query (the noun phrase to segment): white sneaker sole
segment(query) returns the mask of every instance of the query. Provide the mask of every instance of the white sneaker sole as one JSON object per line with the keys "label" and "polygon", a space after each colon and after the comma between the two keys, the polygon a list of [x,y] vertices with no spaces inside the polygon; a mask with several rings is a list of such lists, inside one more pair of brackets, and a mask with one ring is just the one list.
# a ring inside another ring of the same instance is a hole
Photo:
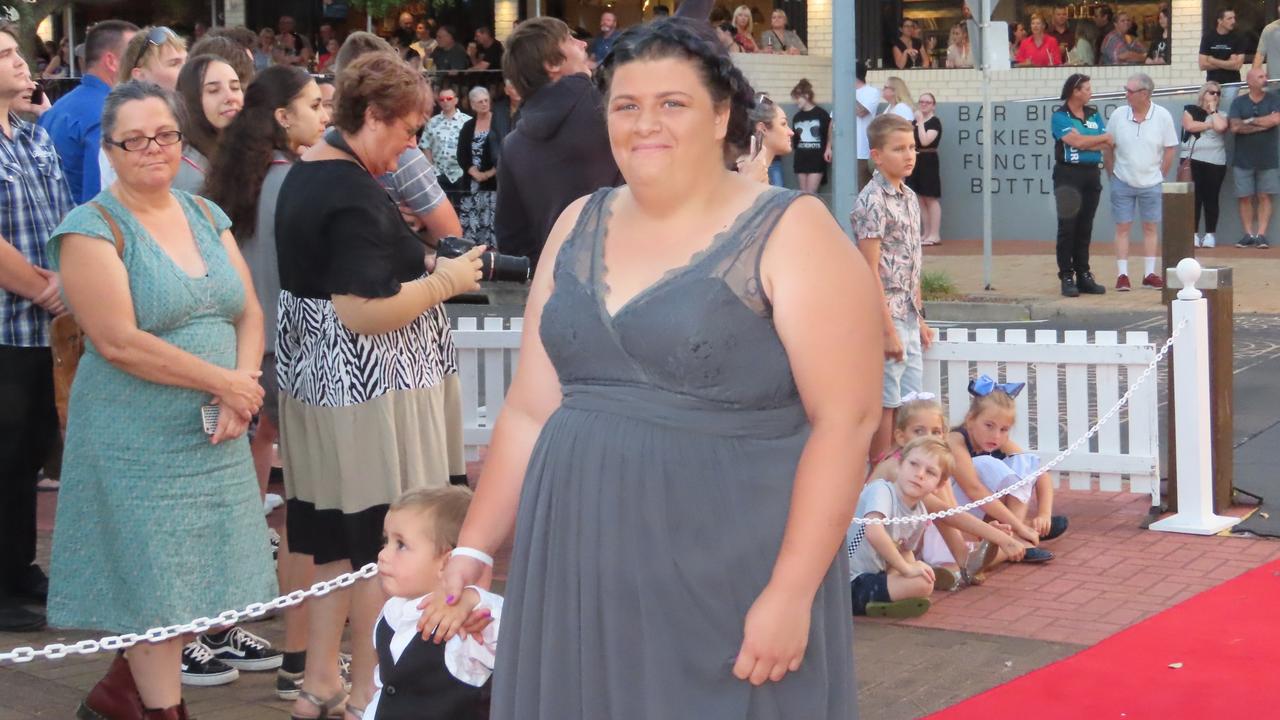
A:
{"label": "white sneaker sole", "polygon": [[219,660],[235,669],[243,671],[252,672],[275,670],[281,667],[283,660],[283,655],[277,655],[266,658],[256,659],[243,659],[218,656]]}
{"label": "white sneaker sole", "polygon": [[185,672],[181,674],[181,684],[186,686],[199,687],[211,687],[224,685],[233,682],[239,678],[239,671],[233,667],[226,672],[213,674],[190,674]]}

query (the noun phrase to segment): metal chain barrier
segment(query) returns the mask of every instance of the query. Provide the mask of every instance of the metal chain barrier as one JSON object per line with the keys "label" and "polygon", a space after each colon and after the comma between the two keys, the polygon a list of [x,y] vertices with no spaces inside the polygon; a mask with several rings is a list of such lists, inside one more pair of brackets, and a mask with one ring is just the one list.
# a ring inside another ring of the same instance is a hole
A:
{"label": "metal chain barrier", "polygon": [[338,576],[330,580],[316,583],[306,590],[297,590],[265,603],[251,603],[242,610],[228,610],[214,617],[202,617],[185,624],[153,628],[141,634],[127,633],[123,635],[84,640],[71,644],[53,643],[40,648],[20,647],[8,652],[0,652],[0,662],[25,663],[40,658],[55,660],[74,654],[87,655],[105,651],[117,651],[131,647],[141,642],[161,642],[184,635],[204,633],[210,629],[237,624],[249,618],[258,618],[270,611],[294,606],[309,598],[326,595],[336,590],[350,587],[358,581],[375,577],[378,572],[376,563],[369,563],[358,570]]}
{"label": "metal chain barrier", "polygon": [[1187,324],[1186,319],[1177,326],[1141,375],[1129,387],[1114,406],[1106,413],[1082,436],[1076,440],[1054,458],[1009,486],[987,497],[945,510],[922,515],[887,518],[855,518],[853,522],[859,525],[889,525],[928,522],[967,512],[999,499],[1036,480],[1041,475],[1049,471],[1087,442],[1128,403],[1134,393],[1155,371],[1172,347],[1173,343]]}
{"label": "metal chain barrier", "polygon": [[[354,585],[357,581],[375,577],[378,572],[376,563],[370,563],[357,570],[313,585],[307,590],[297,590],[265,603],[252,603],[241,610],[228,610],[215,617],[202,617],[185,624],[153,628],[141,634],[127,633],[123,635],[83,640],[72,644],[54,643],[41,648],[19,647],[7,652],[0,652],[0,662],[26,663],[39,658],[54,660],[76,654],[83,655],[126,649],[142,642],[160,642],[184,635],[204,633],[210,629],[236,624],[250,618],[258,618],[270,611],[294,606],[312,597],[318,597]],[[954,508],[925,515],[873,519],[855,518],[854,523],[862,525],[890,525],[933,521],[969,511],[1005,496],[1049,471],[1090,439],[1128,403],[1134,393],[1154,372],[1186,325],[1184,320],[1173,332],[1141,375],[1130,386],[1117,403],[1094,424],[1086,434],[1072,443],[1052,460],[1008,487],[989,496]]]}

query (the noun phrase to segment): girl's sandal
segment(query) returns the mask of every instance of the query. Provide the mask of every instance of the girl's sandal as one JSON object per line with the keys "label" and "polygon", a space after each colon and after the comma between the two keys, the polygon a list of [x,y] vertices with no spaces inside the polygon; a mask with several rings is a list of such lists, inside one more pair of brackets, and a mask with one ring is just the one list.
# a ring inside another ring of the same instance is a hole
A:
{"label": "girl's sandal", "polygon": [[927,598],[909,598],[896,601],[886,602],[867,602],[866,607],[866,616],[871,617],[876,617],[896,619],[908,619],[922,616],[930,607],[932,602]]}
{"label": "girl's sandal", "polygon": [[[309,717],[300,716],[291,713],[291,720],[339,720],[348,709],[344,707],[348,696],[345,691],[340,691],[328,700],[322,700],[313,694],[305,690],[300,690],[298,698],[318,707],[318,715]],[[331,711],[336,711],[336,715],[330,716]]]}

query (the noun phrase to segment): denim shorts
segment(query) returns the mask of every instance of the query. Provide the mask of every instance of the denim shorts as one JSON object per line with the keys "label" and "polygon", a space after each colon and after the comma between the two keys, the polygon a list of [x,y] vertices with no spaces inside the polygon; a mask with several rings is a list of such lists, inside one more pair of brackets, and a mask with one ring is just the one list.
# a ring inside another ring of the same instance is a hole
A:
{"label": "denim shorts", "polygon": [[1132,223],[1136,219],[1146,223],[1158,223],[1162,221],[1162,188],[1160,184],[1147,188],[1139,188],[1129,185],[1114,175],[1111,177],[1110,198],[1113,221],[1118,224],[1123,223]]}
{"label": "denim shorts", "polygon": [[1236,198],[1245,198],[1262,194],[1273,195],[1280,194],[1280,168],[1258,169],[1233,168],[1233,177]]}
{"label": "denim shorts", "polygon": [[883,572],[876,573],[861,573],[851,580],[852,614],[856,616],[866,616],[866,605],[871,602],[891,602],[887,584],[887,573]]}
{"label": "denim shorts", "polygon": [[882,408],[896,408],[902,405],[901,398],[909,393],[923,391],[923,360],[918,316],[905,320],[894,319],[894,326],[904,349],[904,359],[900,362],[886,359],[884,367],[882,401]]}

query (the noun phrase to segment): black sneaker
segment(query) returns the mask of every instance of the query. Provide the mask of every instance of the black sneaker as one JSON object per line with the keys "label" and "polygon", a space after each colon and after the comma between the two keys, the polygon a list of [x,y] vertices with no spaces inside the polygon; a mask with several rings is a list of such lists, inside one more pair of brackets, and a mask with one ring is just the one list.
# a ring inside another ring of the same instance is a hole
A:
{"label": "black sneaker", "polygon": [[1235,245],[1236,247],[1245,248],[1256,247],[1256,236],[1245,234]]}
{"label": "black sneaker", "polygon": [[203,687],[224,685],[232,682],[239,677],[239,671],[216,658],[211,650],[200,641],[196,640],[186,645],[181,653],[181,684],[190,686]]}
{"label": "black sneaker", "polygon": [[1269,243],[1264,235],[1254,235],[1254,247],[1261,249],[1269,249],[1270,246]]}
{"label": "black sneaker", "polygon": [[252,672],[274,670],[281,666],[283,659],[283,652],[273,649],[268,641],[237,626],[222,633],[205,633],[199,640],[211,650],[216,659],[236,669]]}
{"label": "black sneaker", "polygon": [[1060,276],[1061,288],[1061,294],[1066,297],[1074,298],[1079,296],[1080,292],[1073,277],[1069,275]]}
{"label": "black sneaker", "polygon": [[1077,287],[1080,293],[1085,294],[1106,294],[1105,287],[1096,282],[1091,272],[1086,272],[1077,274]]}
{"label": "black sneaker", "polygon": [[18,600],[0,596],[0,632],[36,632],[42,630],[46,627],[46,619],[44,614],[30,610],[22,606]]}

